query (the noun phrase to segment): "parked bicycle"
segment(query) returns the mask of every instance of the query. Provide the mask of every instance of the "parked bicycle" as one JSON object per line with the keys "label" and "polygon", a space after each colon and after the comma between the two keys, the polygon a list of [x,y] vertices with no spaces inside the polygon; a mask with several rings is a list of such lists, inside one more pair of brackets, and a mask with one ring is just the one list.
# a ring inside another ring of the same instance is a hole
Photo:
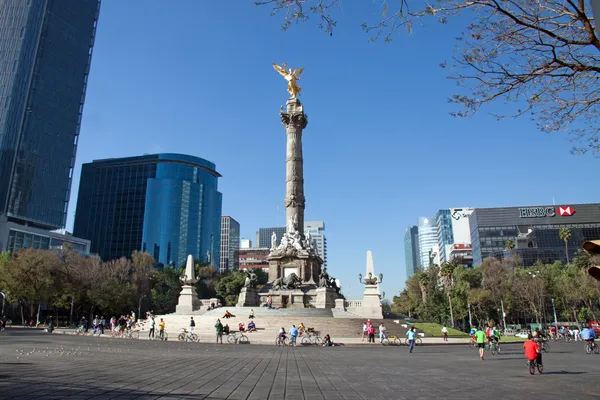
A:
{"label": "parked bicycle", "polygon": [[[416,337],[415,340],[415,346],[421,346],[422,344],[422,339],[420,337]],[[409,339],[407,338],[406,337],[404,343],[407,347],[409,344]]]}
{"label": "parked bicycle", "polygon": [[188,341],[197,342],[198,338],[196,334],[188,331],[187,329],[183,328],[182,327],[181,332],[178,336],[178,340],[181,341]]}
{"label": "parked bicycle", "polygon": [[402,341],[401,340],[398,336],[394,335],[390,335],[386,337],[385,337],[382,342],[383,345],[398,345],[396,346],[402,345]]}
{"label": "parked bicycle", "polygon": [[155,333],[155,339],[158,340],[162,340],[166,341],[168,339],[168,335],[166,331],[164,330],[159,330],[159,331]]}
{"label": "parked bicycle", "polygon": [[227,340],[229,344],[237,344],[238,342],[241,344],[245,344],[249,343],[249,341],[248,337],[241,332],[230,332],[228,336]]}
{"label": "parked bicycle", "polygon": [[301,336],[301,340],[300,341],[302,345],[318,345],[322,344],[322,339],[319,335],[319,332],[311,331],[306,333],[305,333]]}

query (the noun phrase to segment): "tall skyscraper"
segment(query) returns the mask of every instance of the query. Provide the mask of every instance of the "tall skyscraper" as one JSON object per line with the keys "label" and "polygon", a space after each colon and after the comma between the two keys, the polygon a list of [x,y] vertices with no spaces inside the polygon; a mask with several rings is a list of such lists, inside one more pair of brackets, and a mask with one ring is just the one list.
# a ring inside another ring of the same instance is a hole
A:
{"label": "tall skyscraper", "polygon": [[406,277],[407,279],[414,274],[417,270],[420,264],[420,256],[418,244],[418,226],[411,226],[407,227],[404,238],[405,259]]}
{"label": "tall skyscraper", "polygon": [[74,235],[91,240],[91,251],[108,260],[130,255],[135,250],[147,251],[160,263],[167,265],[184,266],[188,253],[201,262],[208,263],[218,268],[220,264],[220,251],[222,194],[218,191],[218,179],[221,175],[216,170],[214,164],[201,158],[178,154],[155,154],[134,157],[98,160],[83,165],[79,190],[74,228]]}
{"label": "tall skyscraper", "polygon": [[437,238],[437,254],[439,258],[440,263],[443,263],[447,261],[446,246],[449,246],[454,243],[451,212],[450,209],[440,209],[436,214]]}
{"label": "tall skyscraper", "polygon": [[425,269],[429,268],[430,262],[430,252],[437,243],[437,227],[435,218],[419,217],[418,220],[418,236],[420,261],[420,265]]}
{"label": "tall skyscraper", "polygon": [[328,266],[327,265],[327,245],[326,238],[323,232],[325,229],[325,225],[323,221],[305,221],[304,225],[304,229],[305,233],[309,232],[316,248],[318,255],[322,258],[324,267]]}
{"label": "tall skyscraper", "polygon": [[255,245],[259,248],[271,248],[271,241],[272,233],[275,232],[276,236],[276,245],[279,246],[282,237],[286,230],[286,227],[273,227],[269,228],[260,228],[256,233],[256,240]]}
{"label": "tall skyscraper", "polygon": [[220,257],[220,263],[219,272],[222,273],[239,268],[240,231],[240,225],[236,220],[229,216],[222,216],[221,221]]}
{"label": "tall skyscraper", "polygon": [[0,223],[15,222],[44,229],[57,229],[65,226],[72,177],[95,35],[100,6],[100,0],[1,0],[0,8]]}

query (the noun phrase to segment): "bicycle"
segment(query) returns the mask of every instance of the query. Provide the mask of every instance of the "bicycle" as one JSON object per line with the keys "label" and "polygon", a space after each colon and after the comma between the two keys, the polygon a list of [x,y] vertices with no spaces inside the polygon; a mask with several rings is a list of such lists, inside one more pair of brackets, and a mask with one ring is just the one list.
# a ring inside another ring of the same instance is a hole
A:
{"label": "bicycle", "polygon": [[[418,337],[416,338],[415,339],[415,346],[421,346],[422,344],[422,339]],[[404,342],[404,343],[407,347],[410,343],[408,338],[406,338]]]}
{"label": "bicycle", "polygon": [[188,341],[197,342],[198,338],[196,334],[188,331],[187,329],[183,328],[182,327],[181,332],[178,336],[178,340],[181,341]]}
{"label": "bicycle", "polygon": [[287,346],[288,344],[288,338],[285,336],[277,335],[276,339],[275,340],[275,344],[278,346]]}
{"label": "bicycle", "polygon": [[164,330],[159,330],[158,333],[155,333],[155,339],[167,341],[168,339],[168,335],[166,331]]}
{"label": "bicycle", "polygon": [[241,332],[232,332],[228,334],[228,336],[227,340],[229,344],[237,344],[238,342],[241,344],[245,344],[249,343],[249,341],[248,337]]}
{"label": "bicycle", "polygon": [[399,337],[395,335],[392,335],[385,337],[382,342],[383,345],[398,345],[396,346],[402,345],[402,343]]}
{"label": "bicycle", "polygon": [[139,339],[139,330],[127,329],[129,330],[127,330],[123,332],[123,336],[128,339]]}
{"label": "bicycle", "polygon": [[500,354],[500,347],[498,342],[494,341],[493,341],[491,345],[489,345],[489,351],[490,351],[492,355],[499,354]]}
{"label": "bicycle", "polygon": [[533,360],[528,360],[527,364],[529,369],[530,374],[533,375],[535,374],[535,370],[537,367],[538,372],[541,374],[543,374],[543,365],[538,363],[537,358]]}
{"label": "bicycle", "polygon": [[300,341],[302,345],[319,345],[322,343],[322,339],[319,335],[319,333],[314,331],[309,331],[311,332],[306,333],[302,336]]}
{"label": "bicycle", "polygon": [[550,347],[547,341],[548,340],[542,340],[540,341],[539,342],[540,350],[546,352],[547,354],[550,350]]}
{"label": "bicycle", "polygon": [[78,335],[82,335],[85,336],[89,334],[89,331],[82,325],[78,327],[75,332],[77,336]]}
{"label": "bicycle", "polygon": [[587,354],[591,354],[593,351],[595,354],[599,354],[600,352],[600,347],[595,342],[591,341],[585,344],[585,350]]}

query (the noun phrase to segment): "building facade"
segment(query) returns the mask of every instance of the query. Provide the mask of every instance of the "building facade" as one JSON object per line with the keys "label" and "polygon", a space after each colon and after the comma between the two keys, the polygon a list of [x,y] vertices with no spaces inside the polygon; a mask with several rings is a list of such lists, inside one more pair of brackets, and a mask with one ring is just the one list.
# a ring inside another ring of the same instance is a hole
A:
{"label": "building facade", "polygon": [[418,226],[411,226],[406,228],[404,239],[405,262],[406,274],[406,279],[410,278],[417,271],[420,264],[420,257],[418,245]]}
{"label": "building facade", "polygon": [[239,249],[239,268],[244,270],[251,269],[263,269],[263,271],[268,273],[269,265],[268,260],[268,256],[270,252],[270,248],[255,248]]}
{"label": "building facade", "polygon": [[229,216],[221,216],[221,223],[220,254],[220,263],[219,272],[224,273],[239,268],[240,233],[240,225],[236,220]]}
{"label": "building facade", "polygon": [[[564,228],[569,228],[572,236],[567,244],[570,261],[585,241],[600,238],[600,204],[576,204],[559,206],[549,205],[522,207],[484,208],[476,208],[469,218],[471,237],[472,241],[473,265],[480,265],[486,257],[509,258],[518,256],[522,265],[532,265],[539,261],[546,263],[551,263],[557,260],[566,261],[566,254],[565,243],[559,237],[559,229]],[[510,240],[515,244],[515,249],[506,249],[506,240]]]}
{"label": "building facade", "polygon": [[437,256],[440,263],[446,262],[447,256],[445,252],[446,246],[450,246],[454,241],[451,212],[450,209],[440,209],[436,214],[437,238]]}
{"label": "building facade", "polygon": [[240,242],[240,249],[247,249],[252,248],[252,240],[248,239],[241,239]]}
{"label": "building facade", "polygon": [[286,229],[285,227],[272,227],[270,228],[260,228],[256,233],[256,240],[255,244],[257,248],[271,248],[271,241],[272,233],[275,232],[276,236],[276,246],[279,246],[284,233],[285,233]]}
{"label": "building facade", "polygon": [[216,170],[214,164],[201,158],[178,154],[156,154],[134,157],[98,160],[83,165],[82,169],[74,227],[74,235],[91,241],[91,252],[99,254],[105,261],[121,257],[129,257],[134,250],[148,251],[156,261],[164,265],[183,266],[189,253],[198,261],[220,267],[220,251],[222,194],[218,191],[218,179],[221,175]]}
{"label": "building facade", "polygon": [[0,2],[0,207],[1,223],[15,222],[48,230],[58,229],[65,226],[76,152],[100,6],[100,0],[79,0],[43,1],[5,0]]}
{"label": "building facade", "polygon": [[7,222],[0,225],[0,247],[11,252],[16,252],[22,248],[30,248],[47,250],[52,249],[60,249],[67,243],[72,249],[84,255],[89,255],[90,251],[90,241],[85,239],[78,238],[67,232],[63,231],[49,231],[45,229],[27,226],[13,222]]}
{"label": "building facade", "polygon": [[305,233],[310,233],[313,244],[319,255],[323,261],[323,267],[327,267],[327,243],[325,235],[324,236],[325,225],[324,221],[305,221],[304,225],[304,229]]}
{"label": "building facade", "polygon": [[426,270],[430,264],[430,253],[434,246],[438,244],[437,235],[437,227],[435,218],[419,217],[418,220],[418,234],[419,256],[420,266]]}

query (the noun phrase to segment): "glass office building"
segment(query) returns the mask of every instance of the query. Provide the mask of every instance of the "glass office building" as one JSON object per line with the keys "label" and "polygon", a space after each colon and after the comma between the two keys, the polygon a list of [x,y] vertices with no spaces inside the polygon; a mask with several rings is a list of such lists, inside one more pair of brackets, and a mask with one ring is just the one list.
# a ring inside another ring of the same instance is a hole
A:
{"label": "glass office building", "polygon": [[439,250],[440,263],[444,263],[448,259],[448,255],[446,253],[446,246],[450,245],[454,243],[452,220],[451,213],[451,209],[441,209],[436,214],[437,236],[438,251]]}
{"label": "glass office building", "polygon": [[260,228],[256,233],[256,247],[261,248],[271,248],[271,241],[272,233],[275,232],[276,234],[276,244],[278,247],[284,234],[286,231],[286,227],[273,227],[271,228]]}
{"label": "glass office building", "polygon": [[189,253],[194,259],[218,267],[220,262],[220,233],[222,196],[218,189],[218,180],[220,176],[213,163],[197,157],[178,154],[156,154],[136,157],[98,160],[83,164],[74,227],[74,235],[91,240],[91,251],[108,260],[130,255],[135,250],[148,251],[160,264],[183,266]]}
{"label": "glass office building", "polygon": [[418,234],[419,256],[420,265],[426,270],[430,264],[430,252],[437,243],[437,230],[436,219],[434,218],[418,217]]}
{"label": "glass office building", "polygon": [[[571,239],[567,242],[570,261],[585,241],[600,238],[600,204],[577,204],[559,206],[550,205],[522,207],[488,208],[476,208],[470,216],[469,221],[471,233],[473,258],[473,265],[480,265],[485,258],[492,256],[500,259],[511,258],[517,254],[522,265],[528,266],[535,264],[538,260],[544,263],[552,263],[557,260],[566,261],[566,251],[564,241],[560,240],[559,233],[560,228],[569,228],[571,232]],[[515,245],[514,249],[506,249],[506,240],[511,240]]]}
{"label": "glass office building", "polygon": [[405,261],[406,275],[407,279],[414,274],[418,270],[420,263],[420,255],[418,245],[418,226],[412,226],[407,228],[405,233],[404,240]]}
{"label": "glass office building", "polygon": [[65,225],[76,151],[100,5],[100,0],[2,0],[0,7],[0,209],[4,222],[12,221],[46,229],[58,229]]}
{"label": "glass office building", "polygon": [[222,273],[239,268],[240,231],[240,225],[236,220],[229,216],[222,216],[221,220],[220,255],[220,263],[219,272]]}

